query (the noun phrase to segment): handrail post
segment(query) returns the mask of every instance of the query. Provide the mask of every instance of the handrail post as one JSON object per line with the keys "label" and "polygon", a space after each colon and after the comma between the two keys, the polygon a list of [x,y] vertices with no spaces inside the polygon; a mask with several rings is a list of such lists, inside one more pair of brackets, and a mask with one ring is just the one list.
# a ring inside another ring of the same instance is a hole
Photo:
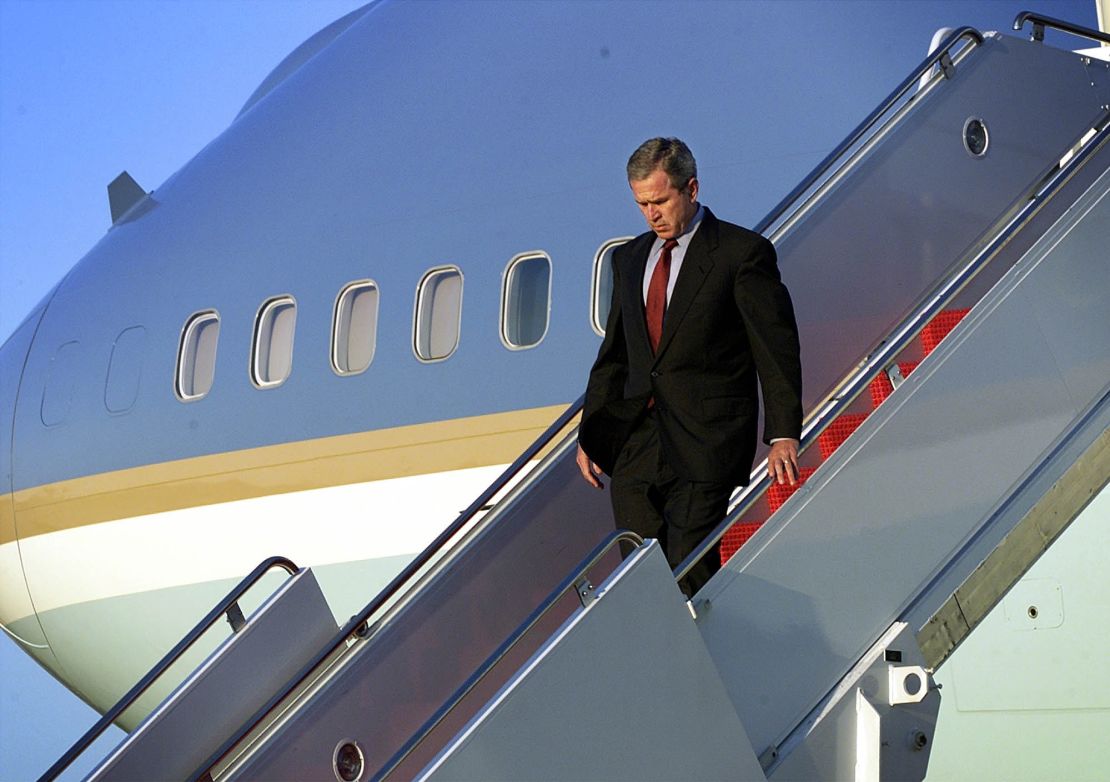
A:
{"label": "handrail post", "polygon": [[227,610],[226,615],[227,621],[234,633],[238,632],[246,625],[246,620],[238,602],[234,602]]}
{"label": "handrail post", "polygon": [[955,66],[948,51],[945,51],[942,55],[938,62],[940,68],[945,78],[950,80],[954,78],[956,71]]}

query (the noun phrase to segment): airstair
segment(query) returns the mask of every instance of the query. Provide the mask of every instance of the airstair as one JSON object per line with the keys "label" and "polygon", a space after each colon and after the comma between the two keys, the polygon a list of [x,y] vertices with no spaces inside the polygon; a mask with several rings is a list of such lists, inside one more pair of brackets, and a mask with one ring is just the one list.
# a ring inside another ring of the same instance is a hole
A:
{"label": "airstair", "polygon": [[[800,320],[805,381],[802,483],[791,489],[769,485],[763,464],[732,501],[728,519],[674,574],[654,542],[613,531],[607,497],[584,484],[574,463],[576,404],[385,589],[342,628],[328,627],[306,570],[297,573],[216,652],[203,670],[259,670],[248,709],[229,683],[221,700],[199,674],[189,679],[92,773],[93,780],[125,779],[142,767],[154,778],[265,780],[474,779],[923,779],[940,697],[930,674],[1106,482],[1110,468],[1110,265],[1110,68],[1104,63],[1029,40],[957,29],[758,227],[775,242]],[[723,567],[688,604],[674,582],[702,556],[721,556]],[[302,642],[251,648],[244,631],[270,639],[274,621]],[[158,732],[175,714],[209,721],[211,730]],[[1056,21],[1022,14],[1039,31]],[[513,476],[540,460],[519,483]]]}

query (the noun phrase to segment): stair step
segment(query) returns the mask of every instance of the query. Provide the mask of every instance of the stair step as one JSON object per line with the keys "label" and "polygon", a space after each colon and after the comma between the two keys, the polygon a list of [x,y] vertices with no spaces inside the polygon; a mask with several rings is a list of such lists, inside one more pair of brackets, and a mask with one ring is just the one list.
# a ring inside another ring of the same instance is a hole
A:
{"label": "stair step", "polygon": [[[861,424],[869,415],[864,413],[843,414],[831,423],[819,437],[818,442],[822,460],[828,459]],[[969,309],[943,310],[921,331],[921,340],[925,356],[931,353],[944,338],[968,313]],[[721,539],[719,549],[721,564],[727,562],[754,534],[764,522],[756,521],[733,524]],[[786,501],[815,472],[817,468],[802,468],[798,482],[793,486],[773,483],[766,492],[767,503],[771,513],[777,512]],[[893,386],[886,373],[881,373],[870,382],[870,390],[873,406],[878,407],[893,391]],[[920,362],[899,362],[898,366],[903,377],[908,377]]]}
{"label": "stair step", "polygon": [[[877,408],[893,391],[893,385],[885,372],[874,377],[870,384],[870,390],[873,407]],[[908,377],[918,365],[919,362],[899,362],[898,367],[904,377]]]}
{"label": "stair step", "polygon": [[769,487],[766,493],[768,506],[772,514],[778,510],[793,493],[797,491],[816,470],[816,468],[801,468],[798,481],[794,485],[774,483]]}
{"label": "stair step", "polygon": [[945,310],[937,314],[933,319],[922,331],[920,336],[925,356],[929,355],[947,335],[969,312],[968,308],[961,309]]}
{"label": "stair step", "polygon": [[818,443],[822,459],[828,459],[832,454],[862,423],[869,415],[862,413],[858,414],[845,414],[838,417],[818,436]]}
{"label": "stair step", "polygon": [[722,565],[728,561],[736,552],[739,548],[745,544],[764,522],[760,521],[736,523],[732,525],[721,539],[719,546],[720,560]]}

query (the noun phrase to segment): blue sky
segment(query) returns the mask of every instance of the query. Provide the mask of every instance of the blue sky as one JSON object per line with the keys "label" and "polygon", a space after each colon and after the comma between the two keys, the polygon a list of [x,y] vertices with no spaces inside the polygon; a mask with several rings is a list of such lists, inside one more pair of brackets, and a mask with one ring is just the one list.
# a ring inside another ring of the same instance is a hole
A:
{"label": "blue sky", "polygon": [[[0,0],[0,343],[32,307],[105,232],[110,224],[106,185],[125,169],[147,190],[154,189],[227,126],[251,92],[284,56],[319,28],[362,4],[359,0],[101,0],[81,2],[58,0]],[[0,635],[0,781],[36,778],[97,716]],[[943,5],[944,24],[967,24],[1006,29],[1016,12],[1026,7],[1094,26],[1094,0],[1049,3],[995,1]],[[933,29],[920,30],[922,54]],[[863,32],[852,48],[868,46]],[[922,5],[906,3],[901,7],[920,12]]]}

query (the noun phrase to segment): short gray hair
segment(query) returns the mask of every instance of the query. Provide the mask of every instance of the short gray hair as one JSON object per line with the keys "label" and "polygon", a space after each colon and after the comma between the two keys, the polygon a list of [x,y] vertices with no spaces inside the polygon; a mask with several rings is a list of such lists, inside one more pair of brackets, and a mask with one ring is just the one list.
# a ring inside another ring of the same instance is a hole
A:
{"label": "short gray hair", "polygon": [[671,183],[676,189],[684,190],[691,178],[697,178],[697,166],[693,155],[688,146],[678,138],[670,138],[656,137],[643,142],[631,156],[626,167],[629,182],[642,180],[651,175],[655,170],[660,169],[668,176]]}

